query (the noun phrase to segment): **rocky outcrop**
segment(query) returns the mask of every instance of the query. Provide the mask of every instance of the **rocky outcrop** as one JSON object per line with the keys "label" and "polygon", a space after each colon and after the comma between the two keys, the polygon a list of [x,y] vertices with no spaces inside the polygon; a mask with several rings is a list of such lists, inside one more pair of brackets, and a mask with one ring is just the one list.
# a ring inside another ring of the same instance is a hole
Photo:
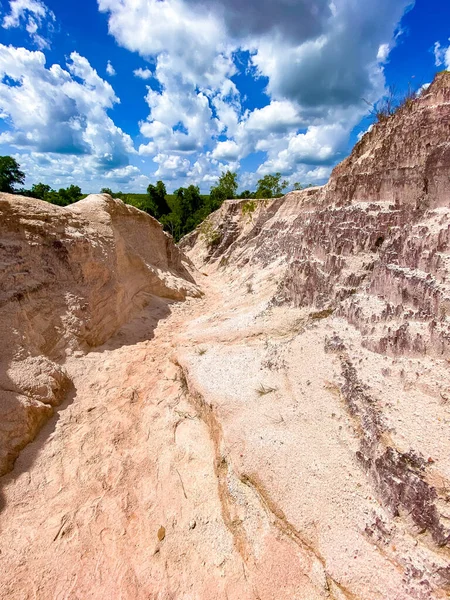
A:
{"label": "rocky outcrop", "polygon": [[85,352],[104,343],[111,336],[154,296],[175,300],[199,293],[182,260],[182,255],[157,222],[146,214],[106,195],[91,196],[65,209],[38,200],[0,193],[0,336],[3,344],[0,368],[0,474],[10,468],[19,450],[34,437],[40,427],[67,393],[70,382],[61,363],[66,356],[76,351]]}
{"label": "rocky outcrop", "polygon": [[[201,340],[207,349],[208,373],[217,369],[220,382],[210,382],[196,359],[185,353],[184,363],[193,387],[218,414],[238,478],[256,480],[270,501],[324,562],[327,579],[341,586],[338,598],[442,598],[449,592],[447,563],[450,540],[450,464],[447,457],[450,448],[444,431],[449,422],[450,382],[449,355],[450,329],[449,306],[450,296],[450,73],[440,73],[428,90],[367,132],[348,158],[335,169],[328,184],[257,204],[249,223],[244,201],[229,201],[201,227],[221,242],[212,248],[199,228],[180,244],[196,265],[214,278],[230,281],[232,298],[214,336],[212,323]],[[340,539],[341,547],[357,547],[351,559],[338,558],[334,540]],[[265,433],[261,413],[272,418],[278,432]],[[340,469],[359,479],[348,498],[347,480]],[[262,397],[253,416],[250,388]],[[394,564],[401,576],[395,584]],[[298,454],[289,446],[296,439]],[[234,445],[244,449],[238,458]],[[380,570],[377,584],[373,568]],[[330,507],[342,501],[346,507]]]}
{"label": "rocky outcrop", "polygon": [[405,207],[409,210],[420,210],[442,206],[448,206],[448,199],[450,192],[450,181],[448,175],[450,164],[450,72],[444,71],[437,75],[431,86],[421,94],[419,98],[406,100],[394,116],[377,123],[358,143],[350,156],[337,166],[327,187],[326,196],[328,201],[338,205],[354,202],[389,202],[397,207]]}
{"label": "rocky outcrop", "polygon": [[275,201],[252,201],[258,206],[250,228],[242,209],[245,201],[229,201],[209,219],[209,229],[217,232],[222,242],[209,252],[201,228],[180,242],[181,246],[197,264],[219,262],[222,267],[229,265],[238,272],[247,264],[243,277],[251,269],[276,267],[278,287],[273,299],[274,304],[312,307],[316,310],[330,309],[338,311],[363,333],[365,345],[382,353],[442,355],[449,350],[450,333],[449,306],[450,296],[449,245],[450,195],[450,72],[442,72],[420,97],[407,103],[393,116],[375,125],[359,142],[350,156],[335,168],[328,184],[324,187],[295,192]]}

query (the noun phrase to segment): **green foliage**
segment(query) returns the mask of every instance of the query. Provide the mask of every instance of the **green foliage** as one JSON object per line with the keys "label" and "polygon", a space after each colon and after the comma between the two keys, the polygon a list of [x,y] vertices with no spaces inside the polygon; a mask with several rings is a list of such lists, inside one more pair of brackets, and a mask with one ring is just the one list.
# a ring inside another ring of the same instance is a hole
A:
{"label": "green foliage", "polygon": [[20,165],[12,156],[0,156],[0,192],[14,193],[16,184],[23,184],[25,180],[25,176],[24,172],[20,170]]}
{"label": "green foliage", "polygon": [[61,188],[57,191],[53,190],[49,185],[41,183],[34,184],[30,190],[23,189],[19,192],[26,196],[40,199],[59,206],[67,206],[76,202],[81,199],[83,195],[79,186],[72,185],[67,188]]}
{"label": "green foliage", "polygon": [[217,187],[212,187],[210,194],[210,199],[209,203],[212,211],[217,210],[227,198],[225,192],[221,188]]}
{"label": "green foliage", "polygon": [[182,224],[178,213],[173,211],[166,215],[161,217],[160,221],[166,231],[168,231],[177,242],[182,236],[181,232],[182,230]]}
{"label": "green foliage", "polygon": [[298,182],[295,182],[293,186],[293,191],[300,191],[309,188],[314,187],[314,184],[310,183],[304,185]]}
{"label": "green foliage", "polygon": [[116,198],[121,200],[125,203],[128,203],[128,194],[126,194],[120,191],[113,193],[113,198]]}
{"label": "green foliage", "polygon": [[256,209],[257,205],[257,204],[255,200],[249,200],[242,204],[241,210],[243,215],[248,215],[251,219],[251,216]]}
{"label": "green foliage", "polygon": [[81,199],[82,195],[81,188],[78,186],[72,185],[67,188],[61,188],[56,192],[52,190],[45,194],[44,200],[62,206],[67,206],[76,202]]}
{"label": "green foliage", "polygon": [[225,199],[236,199],[238,187],[237,178],[237,173],[228,171],[222,173],[218,181],[217,185],[212,187],[210,191],[210,203],[211,212],[218,209]]}
{"label": "green foliage", "polygon": [[109,188],[102,188],[100,192],[108,194],[114,198],[120,199],[124,202],[157,218],[164,213],[158,211],[165,210],[170,213],[170,209],[165,199],[167,195],[165,189],[163,182],[157,182],[156,186],[150,185],[146,194],[137,194],[129,193],[125,194],[120,191],[114,192]]}
{"label": "green foliage", "polygon": [[206,218],[211,211],[207,204],[208,200],[201,196],[198,186],[191,185],[186,188],[182,187],[174,191],[174,196],[171,202],[171,211],[161,217],[161,222],[165,227],[177,241],[184,235],[190,232]]}
{"label": "green foliage", "polygon": [[114,192],[109,188],[105,187],[100,190],[100,193],[109,195],[113,198],[122,200],[123,202],[133,204],[133,202],[128,202],[128,194],[126,194],[120,191],[116,192]]}
{"label": "green foliage", "polygon": [[28,195],[35,198],[43,200],[45,199],[46,195],[53,191],[51,187],[49,185],[41,183],[37,183],[39,184],[33,184],[31,189],[27,195]]}
{"label": "green foliage", "polygon": [[[210,195],[201,195],[198,186],[191,185],[177,189],[172,195],[167,194],[165,184],[161,181],[149,185],[146,194],[125,194],[120,191],[116,192],[107,187],[101,188],[101,193],[108,194],[114,198],[118,198],[129,204],[158,218],[164,227],[177,241],[205,221],[209,214],[219,208],[224,200],[238,198],[237,174],[228,170],[221,174],[216,185],[212,187]],[[61,206],[69,206],[83,197],[80,187],[73,185],[56,191],[46,184],[38,183],[28,190],[19,190],[24,195],[40,199]],[[253,198],[269,198],[280,195],[287,185],[287,181],[281,181],[281,174],[267,175],[258,181],[257,193],[246,190],[240,196],[248,200],[242,207],[243,215],[251,215],[257,208]],[[23,184],[25,176],[16,160],[8,156],[0,157],[0,191],[15,192],[15,184]],[[222,235],[210,225],[205,225],[202,233],[205,237],[208,245],[212,247],[220,243]]]}
{"label": "green foliage", "polygon": [[204,240],[207,246],[211,249],[220,244],[222,236],[219,230],[215,229],[213,223],[209,220],[204,220],[200,227],[200,235]]}
{"label": "green foliage", "polygon": [[287,180],[281,181],[281,173],[278,172],[274,175],[266,175],[262,178],[258,180],[258,186],[255,195],[256,198],[270,198],[279,197],[283,195],[283,191],[288,185]]}
{"label": "green foliage", "polygon": [[168,204],[166,199],[167,193],[166,188],[163,182],[160,180],[156,182],[156,186],[151,184],[148,186],[147,191],[149,197],[148,202],[148,206],[147,211],[153,216],[158,219],[162,218],[161,217],[170,213],[170,208]]}

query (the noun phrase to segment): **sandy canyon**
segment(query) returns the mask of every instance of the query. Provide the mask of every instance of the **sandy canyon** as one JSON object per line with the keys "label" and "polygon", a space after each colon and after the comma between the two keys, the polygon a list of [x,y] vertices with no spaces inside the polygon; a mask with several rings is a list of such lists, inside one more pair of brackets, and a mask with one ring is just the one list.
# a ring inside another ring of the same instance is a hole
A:
{"label": "sandy canyon", "polygon": [[0,599],[244,600],[420,600],[450,598],[450,73],[441,73],[422,95],[373,128],[334,171],[328,184],[264,201],[229,200],[177,246],[153,218],[108,196],[95,194],[65,209],[20,196],[0,195],[0,474]]}

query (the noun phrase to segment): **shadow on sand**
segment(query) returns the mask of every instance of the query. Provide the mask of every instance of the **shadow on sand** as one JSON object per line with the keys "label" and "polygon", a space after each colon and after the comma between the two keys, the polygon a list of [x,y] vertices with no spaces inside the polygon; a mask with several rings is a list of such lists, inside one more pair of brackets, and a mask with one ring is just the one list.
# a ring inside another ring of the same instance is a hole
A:
{"label": "shadow on sand", "polygon": [[55,431],[58,422],[62,414],[72,403],[76,396],[76,390],[73,384],[71,383],[64,400],[55,410],[54,414],[42,427],[33,441],[26,445],[19,455],[15,462],[13,470],[0,478],[0,514],[5,507],[6,502],[3,490],[13,481],[25,473],[29,471],[45,445]]}
{"label": "shadow on sand", "polygon": [[[101,346],[91,349],[90,353],[98,353],[115,350],[124,346],[132,346],[153,339],[155,330],[159,321],[168,317],[171,312],[171,307],[176,301],[156,297],[152,297],[146,307],[135,316],[131,321],[120,328],[106,343]],[[55,410],[53,415],[40,430],[35,439],[24,447],[15,462],[13,470],[0,478],[0,514],[5,509],[6,501],[4,489],[15,480],[29,471],[45,446],[54,434],[61,416],[76,398],[77,392],[72,382],[64,400]],[[3,390],[0,389],[0,403]],[[19,403],[19,393],[17,393],[17,403]],[[26,498],[22,499],[26,502]]]}

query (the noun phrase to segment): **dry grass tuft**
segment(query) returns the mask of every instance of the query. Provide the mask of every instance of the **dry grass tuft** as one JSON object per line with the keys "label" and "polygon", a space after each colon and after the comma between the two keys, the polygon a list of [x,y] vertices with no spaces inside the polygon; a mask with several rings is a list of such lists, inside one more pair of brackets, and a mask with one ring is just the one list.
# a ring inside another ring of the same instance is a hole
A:
{"label": "dry grass tuft", "polygon": [[277,391],[277,388],[265,386],[264,384],[260,384],[260,385],[256,390],[256,391],[260,397],[268,394]]}
{"label": "dry grass tuft", "polygon": [[315,320],[324,319],[329,317],[333,314],[334,310],[334,309],[329,308],[331,309],[325,309],[321,311],[310,313],[309,317]]}

